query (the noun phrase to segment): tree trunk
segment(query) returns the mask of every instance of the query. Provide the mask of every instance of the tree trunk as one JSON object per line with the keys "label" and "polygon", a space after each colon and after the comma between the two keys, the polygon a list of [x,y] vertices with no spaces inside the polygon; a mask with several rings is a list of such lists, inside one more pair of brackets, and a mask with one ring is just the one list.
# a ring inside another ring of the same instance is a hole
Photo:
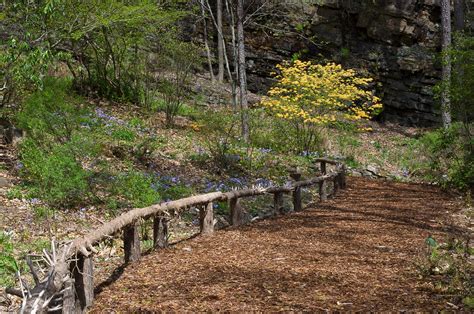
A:
{"label": "tree trunk", "polygon": [[464,0],[454,0],[454,30],[457,31],[463,31],[465,27],[465,7]]}
{"label": "tree trunk", "polygon": [[234,67],[235,79],[231,79],[232,93],[232,106],[234,110],[237,110],[237,94],[236,81],[238,81],[238,56],[236,40],[235,29],[235,16],[233,8],[229,3],[229,0],[225,0],[226,2],[226,7],[227,13],[230,19],[229,23],[231,27],[232,41],[232,45],[233,63]]}
{"label": "tree trunk", "polygon": [[237,31],[238,53],[238,66],[239,74],[240,96],[241,123],[241,133],[244,142],[248,142],[249,138],[248,111],[247,83],[246,78],[246,60],[245,53],[244,30],[243,26],[244,20],[244,15],[243,0],[238,0],[237,5]]}
{"label": "tree trunk", "polygon": [[212,82],[216,81],[215,80],[213,71],[212,60],[211,54],[208,42],[207,22],[206,21],[205,7],[204,0],[201,0],[201,11],[203,22],[203,32],[205,49],[206,49],[208,63],[210,76]]}
{"label": "tree trunk", "polygon": [[217,0],[217,16],[218,38],[218,81],[222,83],[224,79],[224,51],[223,30],[222,15],[223,9],[223,5],[222,0]]}
{"label": "tree trunk", "polygon": [[441,41],[443,61],[442,68],[442,76],[443,86],[442,90],[441,99],[442,123],[444,128],[448,128],[451,124],[451,113],[449,92],[450,88],[451,72],[451,59],[448,50],[451,44],[451,19],[450,0],[441,0],[441,7],[442,29],[442,43]]}

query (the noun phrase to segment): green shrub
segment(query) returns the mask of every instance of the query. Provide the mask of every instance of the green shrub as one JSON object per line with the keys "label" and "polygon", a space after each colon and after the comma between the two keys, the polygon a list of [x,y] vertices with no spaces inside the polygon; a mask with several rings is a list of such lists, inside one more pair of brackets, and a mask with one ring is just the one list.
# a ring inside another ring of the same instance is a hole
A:
{"label": "green shrub", "polygon": [[125,127],[120,127],[120,128],[113,130],[111,135],[113,139],[120,141],[130,142],[134,141],[136,137],[136,133],[132,130]]}
{"label": "green shrub", "polygon": [[152,188],[152,179],[136,171],[130,171],[129,173],[125,173],[118,175],[112,185],[113,197],[118,196],[124,199],[124,204],[120,204],[128,207],[146,207],[159,202],[161,198],[159,193]]}
{"label": "green shrub", "polygon": [[32,139],[43,147],[47,148],[51,142],[56,142],[63,143],[71,140],[73,134],[79,131],[84,131],[81,124],[89,122],[88,111],[80,106],[81,99],[74,96],[71,90],[71,81],[64,79],[46,78],[43,90],[36,92],[29,97],[16,117],[18,124],[20,128],[27,131],[28,138]]}
{"label": "green shrub", "polygon": [[22,189],[18,186],[14,186],[8,190],[6,195],[9,200],[16,199],[22,199],[23,197],[23,193]]}
{"label": "green shrub", "polygon": [[24,167],[21,173],[31,186],[30,191],[32,196],[40,198],[49,204],[55,206],[66,206],[74,204],[84,199],[88,190],[88,180],[90,173],[82,168],[81,164],[75,157],[75,152],[78,148],[75,141],[62,144],[50,143],[50,149],[46,150],[42,148],[32,139],[26,139],[21,146],[21,157]]}
{"label": "green shrub", "polygon": [[71,91],[71,85],[68,80],[47,78],[43,90],[35,93],[27,100],[22,109],[17,115],[18,125],[27,131],[27,137],[20,145],[19,155],[23,164],[20,173],[28,183],[31,196],[40,198],[52,206],[69,206],[83,200],[89,188],[88,180],[91,174],[81,166],[83,161],[97,154],[98,147],[91,131],[92,120],[90,112],[80,106],[80,100]]}
{"label": "green shrub", "polygon": [[422,276],[435,283],[436,293],[446,294],[460,297],[456,302],[463,297],[463,302],[468,308],[473,305],[468,302],[473,298],[474,288],[472,280],[474,273],[474,269],[470,262],[474,251],[469,245],[469,241],[457,239],[452,239],[446,243],[439,243],[430,236],[426,239],[427,249],[427,255],[416,263],[418,270]]}
{"label": "green shrub", "polygon": [[164,199],[168,199],[175,200],[190,196],[193,192],[193,190],[191,187],[187,186],[184,184],[179,183],[161,191],[160,192],[163,198]]}
{"label": "green shrub", "polygon": [[426,133],[419,141],[421,148],[421,154],[427,158],[429,167],[428,171],[428,175],[439,180],[442,184],[463,190],[472,189],[474,186],[474,140],[467,136],[464,129],[461,124],[455,123],[447,130],[441,129]]}
{"label": "green shrub", "polygon": [[251,110],[249,115],[250,121],[250,131],[251,129],[250,139],[252,146],[259,148],[270,149],[274,151],[285,153],[301,153],[310,151],[313,152],[322,152],[324,145],[324,137],[322,132],[323,128],[321,128],[312,134],[311,145],[307,146],[305,150],[300,148],[304,146],[300,141],[303,135],[297,133],[303,130],[298,129],[293,122],[277,118],[267,114],[263,109],[259,108]]}
{"label": "green shrub", "polygon": [[54,213],[54,210],[51,208],[47,206],[36,206],[33,208],[35,216],[38,219],[47,219],[52,217]]}
{"label": "green shrub", "polygon": [[13,286],[15,282],[15,278],[16,272],[20,269],[13,255],[14,246],[11,240],[11,237],[4,232],[0,232],[0,286],[3,287]]}

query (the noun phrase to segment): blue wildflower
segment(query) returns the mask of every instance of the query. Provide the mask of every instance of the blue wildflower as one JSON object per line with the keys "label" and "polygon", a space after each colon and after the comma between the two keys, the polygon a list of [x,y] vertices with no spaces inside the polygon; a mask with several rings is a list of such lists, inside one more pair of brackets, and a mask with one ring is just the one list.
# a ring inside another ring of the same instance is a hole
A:
{"label": "blue wildflower", "polygon": [[266,154],[272,152],[272,149],[268,148],[259,148],[258,151],[264,154]]}
{"label": "blue wildflower", "polygon": [[40,203],[40,200],[37,198],[33,198],[29,200],[30,203],[35,205]]}

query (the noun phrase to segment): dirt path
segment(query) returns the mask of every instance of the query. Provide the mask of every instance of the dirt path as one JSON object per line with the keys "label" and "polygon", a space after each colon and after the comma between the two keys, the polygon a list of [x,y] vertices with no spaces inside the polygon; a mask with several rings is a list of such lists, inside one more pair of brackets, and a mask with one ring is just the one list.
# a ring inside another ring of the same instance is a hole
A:
{"label": "dirt path", "polygon": [[446,308],[446,301],[431,294],[417,277],[413,261],[424,251],[424,240],[430,233],[436,238],[445,238],[450,230],[446,218],[457,208],[452,199],[434,187],[358,179],[351,179],[347,190],[334,199],[302,212],[263,221],[235,230],[220,231],[211,236],[195,238],[163,251],[147,255],[140,262],[128,266],[119,280],[103,290],[97,297],[93,312],[114,311],[150,311],[154,310],[179,311],[294,311],[338,310],[429,310]]}

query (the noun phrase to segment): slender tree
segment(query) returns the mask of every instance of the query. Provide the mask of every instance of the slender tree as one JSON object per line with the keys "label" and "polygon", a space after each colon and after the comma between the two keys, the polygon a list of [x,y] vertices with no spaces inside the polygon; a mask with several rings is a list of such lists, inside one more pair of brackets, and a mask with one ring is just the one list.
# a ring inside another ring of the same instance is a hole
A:
{"label": "slender tree", "polygon": [[214,82],[215,80],[213,70],[211,53],[208,42],[208,33],[206,17],[205,10],[204,0],[201,0],[201,17],[203,21],[203,31],[204,43],[207,55],[209,70],[211,81]]}
{"label": "slender tree", "polygon": [[[235,26],[235,16],[233,6],[229,4],[229,0],[225,0],[227,15],[229,19],[229,23],[231,31],[232,37],[232,42],[231,40],[232,48],[233,63],[234,67],[235,77],[238,78],[238,57],[236,41]],[[236,79],[231,79],[232,93],[232,104],[235,111],[237,108],[237,94]]]}
{"label": "slender tree", "polygon": [[241,131],[242,137],[245,142],[248,142],[249,138],[248,106],[247,84],[246,75],[246,58],[245,53],[244,30],[244,0],[237,0],[237,35],[238,57],[239,84],[240,88],[239,92],[240,96],[241,122]]}
{"label": "slender tree", "polygon": [[223,8],[223,4],[222,0],[217,0],[217,17],[218,39],[218,80],[219,82],[223,82],[224,78],[224,51],[223,28],[222,18]]}
{"label": "slender tree", "polygon": [[442,50],[442,73],[443,87],[441,95],[441,110],[443,127],[448,128],[451,124],[451,113],[449,91],[451,76],[451,59],[448,50],[451,45],[451,9],[450,0],[441,0],[441,8],[442,30],[442,38],[441,42]]}

